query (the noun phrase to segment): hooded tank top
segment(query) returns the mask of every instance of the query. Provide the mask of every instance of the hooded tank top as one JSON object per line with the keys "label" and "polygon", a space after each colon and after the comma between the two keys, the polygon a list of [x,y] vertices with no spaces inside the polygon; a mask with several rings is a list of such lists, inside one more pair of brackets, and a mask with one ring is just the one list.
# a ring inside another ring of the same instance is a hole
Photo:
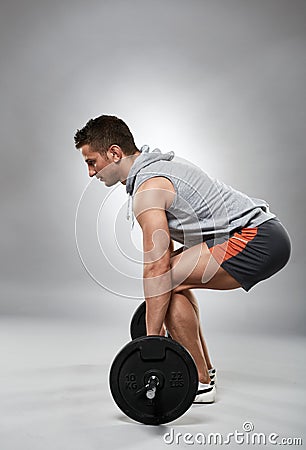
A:
{"label": "hooded tank top", "polygon": [[265,200],[253,198],[210,176],[198,167],[183,159],[175,157],[173,152],[162,154],[158,148],[149,153],[149,147],[144,146],[140,155],[135,161],[129,172],[126,184],[126,190],[132,199],[141,184],[152,177],[164,177],[170,180],[175,190],[175,198],[171,205],[166,212],[171,239],[183,244],[187,248],[198,244],[209,238],[229,235],[235,230],[246,227],[256,227],[262,223],[277,216],[269,211],[269,205]]}

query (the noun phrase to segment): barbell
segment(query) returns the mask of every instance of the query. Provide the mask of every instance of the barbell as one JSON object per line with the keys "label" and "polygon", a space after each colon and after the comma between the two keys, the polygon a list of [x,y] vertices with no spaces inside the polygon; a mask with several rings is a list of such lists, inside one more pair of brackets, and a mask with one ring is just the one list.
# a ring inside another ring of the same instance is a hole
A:
{"label": "barbell", "polygon": [[192,356],[184,347],[175,340],[160,336],[146,336],[145,313],[145,301],[134,312],[130,326],[130,332],[133,340],[126,344],[115,357],[112,363],[109,375],[109,381],[111,393],[116,404],[126,415],[134,420],[145,424],[156,425],[167,423],[176,419],[182,415],[188,410],[195,398],[198,388],[198,371]]}

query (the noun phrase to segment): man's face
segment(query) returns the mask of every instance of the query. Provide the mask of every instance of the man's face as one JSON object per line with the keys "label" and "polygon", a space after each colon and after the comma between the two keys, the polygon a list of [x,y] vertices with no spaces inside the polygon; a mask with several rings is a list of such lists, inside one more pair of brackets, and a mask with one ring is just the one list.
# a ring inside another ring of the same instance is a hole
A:
{"label": "man's face", "polygon": [[91,146],[86,144],[87,145],[82,146],[82,154],[85,161],[88,167],[88,172],[90,177],[96,176],[99,180],[104,182],[105,186],[109,187],[115,184],[119,181],[119,177],[118,170],[115,163],[106,155],[103,155],[96,151],[91,148]]}

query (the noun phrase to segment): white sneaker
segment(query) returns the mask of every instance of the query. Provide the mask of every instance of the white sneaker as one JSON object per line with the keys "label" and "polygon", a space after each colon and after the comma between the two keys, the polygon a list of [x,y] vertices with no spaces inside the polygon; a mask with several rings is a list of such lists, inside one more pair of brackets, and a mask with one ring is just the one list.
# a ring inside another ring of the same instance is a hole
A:
{"label": "white sneaker", "polygon": [[208,384],[204,384],[200,382],[199,383],[197,394],[193,402],[195,404],[202,404],[213,403],[215,400],[216,393],[216,389],[215,385]]}

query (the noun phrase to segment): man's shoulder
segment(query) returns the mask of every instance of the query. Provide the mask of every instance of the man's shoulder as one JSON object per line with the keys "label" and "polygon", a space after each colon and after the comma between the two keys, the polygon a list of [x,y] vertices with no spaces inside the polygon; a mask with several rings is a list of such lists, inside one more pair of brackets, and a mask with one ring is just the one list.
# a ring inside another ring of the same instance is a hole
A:
{"label": "man's shoulder", "polygon": [[155,175],[143,181],[139,186],[136,192],[137,193],[147,190],[157,189],[164,190],[169,190],[173,192],[175,192],[174,186],[173,185],[169,178],[165,177],[167,176],[161,176]]}
{"label": "man's shoulder", "polygon": [[168,209],[172,203],[175,197],[176,192],[173,185],[170,180],[164,177],[160,176],[156,176],[145,181],[140,185],[135,194],[134,198],[133,207],[135,215],[141,211],[148,209]]}

